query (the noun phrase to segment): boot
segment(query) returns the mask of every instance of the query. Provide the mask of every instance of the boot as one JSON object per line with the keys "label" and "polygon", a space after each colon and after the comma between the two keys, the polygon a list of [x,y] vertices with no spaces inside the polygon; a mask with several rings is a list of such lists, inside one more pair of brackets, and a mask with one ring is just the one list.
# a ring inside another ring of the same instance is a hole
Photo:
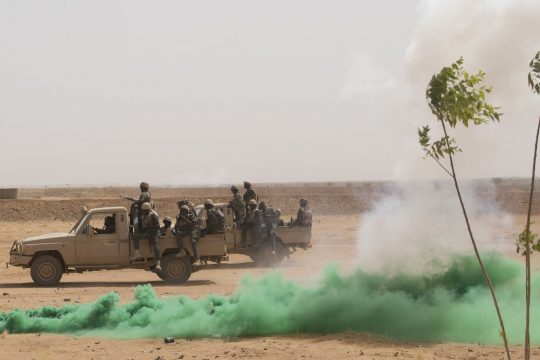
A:
{"label": "boot", "polygon": [[139,249],[135,249],[135,250],[131,258],[131,260],[135,260],[140,259],[142,258],[142,254],[141,256]]}
{"label": "boot", "polygon": [[157,260],[156,263],[155,269],[156,271],[160,271],[162,270],[161,265],[161,264],[160,260]]}
{"label": "boot", "polygon": [[182,249],[176,254],[176,258],[180,258],[188,254],[186,252],[184,249]]}

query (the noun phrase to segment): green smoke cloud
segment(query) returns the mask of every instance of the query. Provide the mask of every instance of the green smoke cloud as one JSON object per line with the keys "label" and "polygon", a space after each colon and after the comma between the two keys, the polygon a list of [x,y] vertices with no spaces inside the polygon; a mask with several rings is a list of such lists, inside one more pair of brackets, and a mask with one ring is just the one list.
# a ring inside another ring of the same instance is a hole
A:
{"label": "green smoke cloud", "polygon": [[[225,336],[249,336],[303,332],[316,333],[339,332],[349,330],[375,333],[402,340],[500,343],[499,328],[490,296],[475,259],[467,256],[455,257],[444,269],[429,275],[370,273],[358,270],[348,275],[341,275],[336,267],[328,268],[316,287],[306,288],[295,282],[286,280],[280,272],[274,272],[260,279],[244,278],[241,285],[234,295],[227,297],[212,295],[199,299],[192,299],[185,296],[170,298],[158,298],[150,285],[136,287],[134,301],[121,306],[119,295],[111,292],[93,303],[52,307],[48,306],[33,310],[17,310],[7,313],[0,313],[0,330],[16,333],[48,332],[123,338],[161,337],[165,336],[186,337],[206,337],[218,334]],[[521,263],[490,255],[486,260],[486,265],[496,288],[511,341],[519,344],[524,328],[523,272]],[[532,287],[537,290],[533,296],[532,341],[540,345],[540,300],[538,296],[539,278],[535,274]]]}

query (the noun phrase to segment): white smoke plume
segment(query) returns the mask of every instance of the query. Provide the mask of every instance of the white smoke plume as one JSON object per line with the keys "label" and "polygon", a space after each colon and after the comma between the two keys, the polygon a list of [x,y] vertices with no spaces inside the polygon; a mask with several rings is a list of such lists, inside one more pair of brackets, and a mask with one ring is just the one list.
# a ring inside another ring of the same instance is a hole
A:
{"label": "white smoke plume", "polygon": [[[357,250],[357,263],[364,269],[372,270],[391,269],[389,270],[423,271],[433,260],[444,261],[454,254],[471,253],[472,249],[463,216],[453,184],[449,181],[441,182],[415,182],[401,184],[399,194],[385,197],[375,205],[374,209],[363,216],[358,233]],[[482,251],[509,251],[512,247],[506,238],[511,232],[513,218],[496,205],[494,192],[481,197],[476,194],[474,186],[466,185],[462,188],[468,213],[472,221],[472,227]]]}
{"label": "white smoke plume", "polygon": [[[494,88],[489,100],[501,108],[504,114],[502,123],[468,129],[458,129],[453,133],[464,152],[456,157],[458,175],[463,179],[488,174],[493,177],[501,176],[509,168],[516,169],[515,176],[526,176],[530,171],[534,129],[540,110],[538,99],[527,87],[528,62],[540,48],[538,37],[540,33],[540,1],[520,0],[511,1],[481,0],[424,0],[419,6],[420,17],[407,52],[405,70],[401,81],[400,96],[409,98],[399,110],[411,119],[393,131],[402,135],[402,150],[394,160],[395,180],[434,178],[433,174],[446,175],[431,161],[419,161],[422,155],[412,130],[426,123],[437,130],[437,124],[427,108],[424,97],[425,88],[433,74],[463,56],[466,69],[472,73],[482,68],[486,73],[486,83]],[[399,196],[389,196],[376,203],[373,210],[363,216],[358,235],[358,264],[371,270],[391,267],[410,270],[423,268],[434,258],[443,259],[449,254],[460,252],[473,252],[453,185],[449,182],[433,183],[420,181],[403,185]],[[474,232],[480,244],[480,250],[510,250],[512,217],[494,203],[494,199],[479,198],[469,186],[465,196]]]}

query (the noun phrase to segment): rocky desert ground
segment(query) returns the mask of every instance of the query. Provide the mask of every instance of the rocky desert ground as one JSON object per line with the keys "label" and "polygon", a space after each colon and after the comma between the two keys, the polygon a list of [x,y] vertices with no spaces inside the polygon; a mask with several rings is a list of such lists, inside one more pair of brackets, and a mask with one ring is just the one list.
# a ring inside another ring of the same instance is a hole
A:
{"label": "rocky desert ground", "polygon": [[[337,334],[289,334],[274,336],[240,338],[178,339],[172,344],[164,344],[162,339],[117,340],[49,334],[3,334],[0,338],[0,359],[233,359],[237,358],[264,359],[499,359],[503,359],[503,348],[499,346],[475,344],[435,343],[409,343],[364,333],[345,332]],[[313,248],[307,251],[300,250],[284,261],[278,270],[283,272],[286,277],[307,285],[314,282],[327,263],[339,263],[344,272],[359,266],[356,258],[358,229],[364,216],[379,198],[399,191],[394,183],[372,182],[368,183],[275,184],[255,185],[262,199],[283,210],[286,218],[294,214],[298,198],[305,197],[309,199],[315,215],[313,230]],[[111,291],[119,292],[123,301],[130,301],[135,285],[151,283],[159,296],[167,297],[181,294],[196,298],[211,294],[231,295],[244,275],[258,277],[277,269],[255,267],[248,257],[233,254],[228,263],[208,265],[206,269],[194,273],[188,283],[180,286],[163,284],[153,273],[135,270],[121,270],[65,275],[59,287],[49,288],[36,287],[31,281],[28,270],[2,266],[0,270],[0,313],[20,308],[28,309],[46,305],[58,306],[67,303],[80,303],[89,302]],[[0,263],[5,264],[9,258],[8,250],[14,240],[49,232],[68,230],[77,218],[79,206],[129,205],[127,201],[118,199],[118,195],[137,196],[137,187],[64,188],[20,189],[19,200],[0,200]],[[492,196],[502,209],[513,215],[514,223],[502,236],[512,245],[525,219],[527,187],[526,180],[497,179],[467,183],[474,187],[479,196]],[[165,187],[152,189],[160,216],[176,214],[175,201],[184,197],[199,203],[206,198],[212,198],[217,201],[227,201],[230,196],[227,186],[219,187]],[[497,214],[485,213],[478,220],[497,228]],[[516,346],[512,350],[518,360],[521,355],[521,348]],[[535,219],[540,219],[540,204],[534,207]],[[540,358],[540,348],[536,347],[532,356]],[[536,259],[534,267],[539,268],[540,263]],[[509,252],[508,256],[518,257]]]}

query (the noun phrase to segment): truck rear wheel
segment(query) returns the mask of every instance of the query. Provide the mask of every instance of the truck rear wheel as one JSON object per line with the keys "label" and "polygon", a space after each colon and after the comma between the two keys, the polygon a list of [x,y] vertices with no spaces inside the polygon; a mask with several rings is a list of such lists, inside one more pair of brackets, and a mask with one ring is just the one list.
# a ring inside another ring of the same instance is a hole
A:
{"label": "truck rear wheel", "polygon": [[41,255],[32,262],[31,269],[31,276],[34,282],[39,285],[44,286],[53,286],[58,284],[63,275],[63,271],[61,262],[54,256],[48,255]]}
{"label": "truck rear wheel", "polygon": [[249,255],[254,262],[258,265],[265,266],[275,266],[280,264],[288,253],[287,249],[277,238],[276,241],[275,248],[268,242],[264,242]]}
{"label": "truck rear wheel", "polygon": [[158,276],[166,282],[171,283],[178,284],[186,282],[190,277],[192,273],[192,265],[188,256],[183,256],[177,259],[176,254],[172,253],[164,256],[161,260],[161,267],[162,269]]}

